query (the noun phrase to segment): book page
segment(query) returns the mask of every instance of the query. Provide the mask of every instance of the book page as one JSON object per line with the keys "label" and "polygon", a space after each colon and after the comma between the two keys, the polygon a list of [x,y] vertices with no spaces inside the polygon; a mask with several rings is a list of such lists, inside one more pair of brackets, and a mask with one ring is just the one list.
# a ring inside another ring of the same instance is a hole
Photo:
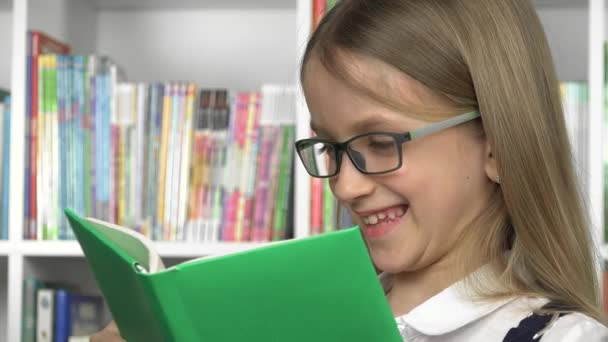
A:
{"label": "book page", "polygon": [[130,229],[95,219],[91,218],[85,218],[95,229],[120,247],[126,253],[135,259],[144,269],[143,271],[149,273],[154,273],[166,269],[161,259],[154,249],[152,242],[142,235]]}

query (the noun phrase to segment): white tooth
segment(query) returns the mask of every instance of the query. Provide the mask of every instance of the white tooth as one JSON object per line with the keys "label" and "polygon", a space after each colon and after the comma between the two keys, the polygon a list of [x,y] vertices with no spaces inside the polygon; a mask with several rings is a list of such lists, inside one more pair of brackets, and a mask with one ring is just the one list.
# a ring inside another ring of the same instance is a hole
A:
{"label": "white tooth", "polygon": [[396,216],[395,212],[390,211],[388,215],[389,219],[394,219]]}
{"label": "white tooth", "polygon": [[378,219],[382,220],[386,218],[386,215],[383,213],[381,213],[377,215]]}
{"label": "white tooth", "polygon": [[367,219],[369,219],[369,223],[373,225],[377,223],[378,221],[378,217],[376,215],[372,215]]}
{"label": "white tooth", "polygon": [[369,220],[370,219],[366,218],[361,219],[363,220],[364,224],[369,224]]}
{"label": "white tooth", "polygon": [[400,217],[401,216],[406,212],[402,209],[404,208],[399,207],[396,212],[396,215]]}

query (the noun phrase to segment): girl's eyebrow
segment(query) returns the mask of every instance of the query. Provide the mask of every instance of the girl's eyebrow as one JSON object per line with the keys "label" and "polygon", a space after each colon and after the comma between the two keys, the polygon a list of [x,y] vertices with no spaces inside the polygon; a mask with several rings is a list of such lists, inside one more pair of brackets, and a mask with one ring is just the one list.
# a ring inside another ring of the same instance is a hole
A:
{"label": "girl's eyebrow", "polygon": [[391,125],[391,122],[385,118],[382,118],[376,115],[366,118],[362,120],[358,121],[351,125],[354,132],[364,132],[372,130],[380,126],[384,126]]}

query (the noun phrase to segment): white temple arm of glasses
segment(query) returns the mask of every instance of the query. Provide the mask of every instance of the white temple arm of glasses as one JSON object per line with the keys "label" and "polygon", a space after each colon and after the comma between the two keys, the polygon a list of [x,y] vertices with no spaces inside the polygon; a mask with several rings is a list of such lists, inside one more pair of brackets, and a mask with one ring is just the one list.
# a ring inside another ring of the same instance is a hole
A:
{"label": "white temple arm of glasses", "polygon": [[417,139],[442,130],[473,120],[481,116],[478,111],[473,111],[453,117],[449,119],[435,123],[430,125],[410,132],[410,136],[411,140]]}

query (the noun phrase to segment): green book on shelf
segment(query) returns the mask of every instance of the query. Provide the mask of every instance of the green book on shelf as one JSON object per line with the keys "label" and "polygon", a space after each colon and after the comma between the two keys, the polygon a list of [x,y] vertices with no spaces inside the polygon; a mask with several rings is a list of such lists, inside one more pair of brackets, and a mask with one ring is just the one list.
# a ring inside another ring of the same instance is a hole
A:
{"label": "green book on shelf", "polygon": [[159,256],[155,253],[149,240],[131,230],[93,219],[80,217],[67,208],[66,214],[122,335],[128,342],[175,341],[220,341],[224,342],[259,341],[307,341],[374,341],[393,342],[402,341],[392,314],[358,228],[352,228],[311,237],[277,242],[243,252],[191,260],[166,269]]}

